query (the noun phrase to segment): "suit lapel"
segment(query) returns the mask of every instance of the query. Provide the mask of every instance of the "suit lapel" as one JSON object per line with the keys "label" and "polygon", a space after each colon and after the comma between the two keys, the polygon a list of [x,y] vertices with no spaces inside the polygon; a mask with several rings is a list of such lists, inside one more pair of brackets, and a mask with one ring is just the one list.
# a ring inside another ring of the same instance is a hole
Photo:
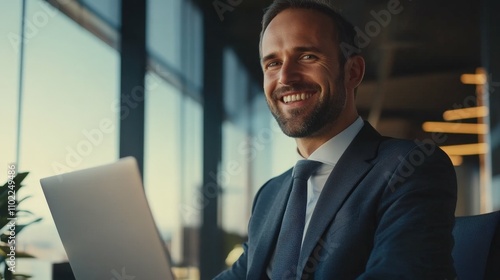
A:
{"label": "suit lapel", "polygon": [[248,273],[249,279],[261,279],[261,276],[265,274],[268,265],[274,251],[286,206],[291,189],[291,172],[288,172],[288,174],[280,185],[274,186],[279,189],[274,200],[269,203],[273,203],[272,211],[264,214],[268,216],[262,229],[252,242],[257,245],[255,249],[254,254],[249,260],[252,263],[249,263]]}
{"label": "suit lapel", "polygon": [[365,124],[341,157],[328,178],[323,189],[311,218],[310,224],[305,237],[299,261],[299,268],[303,271],[307,261],[313,250],[317,245],[326,229],[336,215],[343,203],[354,189],[358,183],[372,167],[370,160],[376,156],[378,146],[382,138],[373,128],[369,123],[365,122]]}

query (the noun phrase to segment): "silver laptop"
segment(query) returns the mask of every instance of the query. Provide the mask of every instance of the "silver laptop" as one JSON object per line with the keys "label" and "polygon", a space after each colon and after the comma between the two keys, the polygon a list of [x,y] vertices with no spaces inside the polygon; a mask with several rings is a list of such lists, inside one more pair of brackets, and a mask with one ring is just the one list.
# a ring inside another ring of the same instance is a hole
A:
{"label": "silver laptop", "polygon": [[126,157],[115,163],[41,179],[41,185],[74,274],[77,280],[104,279],[108,280],[137,279],[174,279],[171,269],[170,260],[167,250],[159,235],[144,193],[136,161],[133,157]]}

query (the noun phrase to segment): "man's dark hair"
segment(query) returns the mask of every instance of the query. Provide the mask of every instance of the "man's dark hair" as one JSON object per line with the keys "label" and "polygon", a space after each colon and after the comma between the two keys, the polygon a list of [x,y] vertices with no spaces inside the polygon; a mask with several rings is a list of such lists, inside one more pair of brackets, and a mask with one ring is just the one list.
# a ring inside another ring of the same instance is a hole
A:
{"label": "man's dark hair", "polygon": [[[331,4],[329,0],[275,0],[265,11],[262,21],[262,28],[260,36],[260,40],[259,49],[261,49],[263,34],[270,23],[278,14],[287,9],[308,9],[318,11],[326,15],[332,19],[334,23],[334,27],[337,32],[336,38],[339,48],[339,54],[340,64],[343,66],[348,58],[360,52],[356,38],[356,32],[353,25],[341,16],[335,7]],[[342,51],[341,45],[346,46],[350,51],[348,52]],[[357,51],[352,51],[353,48]]]}

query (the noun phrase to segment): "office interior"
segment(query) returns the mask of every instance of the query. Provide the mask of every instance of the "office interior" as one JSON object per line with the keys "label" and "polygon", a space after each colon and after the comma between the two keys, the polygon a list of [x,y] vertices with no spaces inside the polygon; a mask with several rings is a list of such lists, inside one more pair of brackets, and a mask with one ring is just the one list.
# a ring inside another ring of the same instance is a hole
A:
{"label": "office interior", "polygon": [[[19,248],[36,258],[19,260],[19,271],[49,280],[54,263],[65,263],[67,258],[39,185],[40,178],[108,163],[125,156],[134,156],[139,162],[146,194],[161,236],[170,252],[178,279],[210,279],[233,262],[241,252],[254,195],[268,179],[289,169],[297,159],[294,140],[283,135],[268,110],[263,91],[258,49],[260,22],[264,8],[270,4],[271,0],[104,0],[0,0],[0,69],[1,123],[0,154],[1,178],[7,178],[7,166],[14,164],[19,172],[30,172],[18,197],[30,197],[19,204],[19,208],[30,211],[42,220],[25,228],[18,236]],[[457,217],[500,210],[500,18],[496,15],[500,8],[500,2],[493,0],[418,1],[404,0],[335,0],[342,15],[354,23],[360,36],[360,47],[368,65],[365,78],[357,93],[358,112],[384,135],[438,144],[453,159],[458,179]]]}

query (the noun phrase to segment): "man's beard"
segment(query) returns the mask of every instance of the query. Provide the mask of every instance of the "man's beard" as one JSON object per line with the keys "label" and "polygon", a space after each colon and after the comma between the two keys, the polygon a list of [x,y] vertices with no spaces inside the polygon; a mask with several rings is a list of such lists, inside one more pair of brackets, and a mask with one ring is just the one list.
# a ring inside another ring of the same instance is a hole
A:
{"label": "man's beard", "polygon": [[[283,132],[285,134],[290,137],[299,138],[310,136],[314,134],[326,126],[335,122],[339,117],[345,107],[346,98],[346,94],[343,82],[343,75],[340,75],[336,82],[336,86],[335,91],[319,99],[313,110],[309,112],[304,112],[311,110],[308,108],[300,108],[289,110],[288,113],[292,115],[287,118],[282,111],[268,103],[271,112],[275,118]],[[301,90],[320,89],[318,85],[306,83],[308,84],[295,84],[287,90]],[[280,88],[279,90],[284,90]]]}

